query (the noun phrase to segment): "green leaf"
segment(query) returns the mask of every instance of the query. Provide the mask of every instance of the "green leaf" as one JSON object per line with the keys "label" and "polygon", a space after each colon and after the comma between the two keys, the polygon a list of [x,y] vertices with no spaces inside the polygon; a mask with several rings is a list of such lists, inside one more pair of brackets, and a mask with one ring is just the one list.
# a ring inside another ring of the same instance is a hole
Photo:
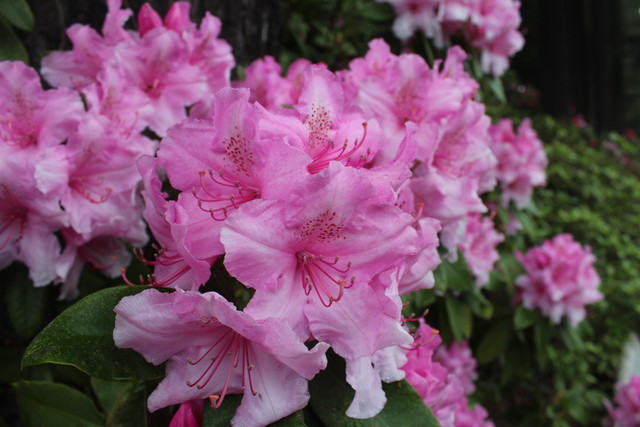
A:
{"label": "green leaf", "polygon": [[24,266],[20,264],[14,264],[5,271],[7,283],[4,285],[5,299],[7,306],[7,312],[14,328],[17,334],[23,338],[31,338],[40,328],[43,322],[46,304],[49,299],[49,288],[37,288],[33,286],[33,282],[28,278],[28,269]]}
{"label": "green leaf", "polygon": [[0,0],[0,15],[2,16],[10,23],[14,26],[26,31],[32,31],[34,22],[32,12],[26,0]]}
{"label": "green leaf", "polygon": [[78,391],[66,385],[49,382],[35,381],[21,381],[12,384],[17,397],[21,421],[27,427],[76,427],[104,426],[104,421],[96,409],[90,398]]}
{"label": "green leaf", "polygon": [[143,382],[112,382],[91,378],[91,385],[102,407],[107,414],[107,419],[104,427],[138,427],[146,425],[146,390]]}
{"label": "green leaf", "polygon": [[468,300],[469,307],[470,307],[472,312],[477,316],[484,319],[489,319],[492,317],[494,310],[493,304],[476,288],[474,288],[473,292],[469,295]]}
{"label": "green leaf", "polygon": [[498,267],[503,274],[505,279],[509,284],[513,285],[517,276],[523,272],[523,268],[513,253],[502,253],[498,262]]}
{"label": "green leaf", "polygon": [[449,294],[447,294],[445,298],[445,305],[450,326],[455,339],[459,341],[466,338],[469,338],[471,334],[472,324],[472,320],[471,311],[468,305]]}
{"label": "green leaf", "polygon": [[523,329],[533,324],[538,317],[536,312],[529,310],[522,306],[520,306],[515,310],[514,321],[514,325],[516,329]]}
{"label": "green leaf", "polygon": [[28,54],[21,41],[17,36],[9,23],[0,15],[0,60],[18,60],[27,63],[28,61]]}
{"label": "green leaf", "polygon": [[206,402],[203,411],[203,420],[202,427],[227,427],[230,425],[230,421],[234,416],[238,406],[240,405],[243,395],[226,395],[220,408],[213,409]]}
{"label": "green leaf", "polygon": [[306,426],[304,416],[302,410],[296,412],[276,422],[271,424],[271,426],[276,427],[302,427]]}
{"label": "green leaf", "polygon": [[353,419],[346,416],[345,412],[353,399],[355,392],[345,380],[345,367],[344,360],[332,353],[328,353],[329,359],[329,366],[317,375],[309,384],[309,389],[311,394],[310,405],[314,412],[326,426],[334,426],[356,427],[365,426],[377,427],[414,426],[439,426],[438,422],[432,413],[409,383],[404,380],[399,382],[382,384],[388,400],[383,410],[373,418],[365,419]]}
{"label": "green leaf", "polygon": [[507,319],[503,319],[495,323],[489,331],[484,336],[480,343],[476,352],[476,358],[479,364],[484,364],[492,361],[505,351],[513,335],[513,328],[511,318]]}
{"label": "green leaf", "polygon": [[115,346],[112,336],[115,322],[114,307],[123,297],[133,295],[150,288],[146,286],[119,286],[101,290],[84,298],[64,311],[37,335],[26,350],[22,360],[22,367],[46,363],[71,365],[96,378],[119,381],[158,379],[163,377],[164,370],[163,366],[154,366],[145,361],[139,353],[129,349],[120,349]]}
{"label": "green leaf", "polygon": [[547,321],[536,323],[534,329],[534,339],[536,352],[536,356],[538,364],[540,368],[544,368],[546,366],[548,359],[548,350],[549,342],[551,335],[551,327]]}
{"label": "green leaf", "polygon": [[493,78],[489,80],[489,87],[497,99],[502,103],[506,103],[506,98],[502,82],[500,78],[501,77],[493,77]]}
{"label": "green leaf", "polygon": [[20,364],[21,354],[19,350],[11,348],[2,347],[0,350],[0,382],[5,383],[9,383],[17,380],[21,378]]}
{"label": "green leaf", "polygon": [[388,4],[380,3],[375,3],[371,2],[364,4],[361,10],[361,16],[366,19],[374,21],[390,21],[395,15],[393,9]]}
{"label": "green leaf", "polygon": [[458,260],[453,264],[444,260],[442,262],[434,272],[436,287],[440,290],[454,290],[463,292],[466,291],[471,291],[475,286],[475,280],[461,252],[458,252]]}

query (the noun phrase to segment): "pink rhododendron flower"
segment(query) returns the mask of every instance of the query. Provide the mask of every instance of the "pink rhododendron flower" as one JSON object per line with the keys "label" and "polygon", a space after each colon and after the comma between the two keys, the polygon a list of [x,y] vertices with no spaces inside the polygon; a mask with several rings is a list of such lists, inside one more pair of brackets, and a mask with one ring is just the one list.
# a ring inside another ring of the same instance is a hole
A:
{"label": "pink rhododendron flower", "polygon": [[471,271],[475,277],[477,286],[482,288],[488,281],[489,274],[493,269],[494,264],[499,258],[499,254],[496,249],[497,245],[504,241],[504,236],[495,229],[494,224],[491,217],[483,217],[477,214],[472,214],[468,216],[465,236],[459,247]]}
{"label": "pink rhododendron flower", "polygon": [[460,405],[457,409],[455,416],[455,420],[454,427],[494,427],[494,423],[487,419],[488,413],[486,409],[480,404],[476,404],[472,409],[467,405]]}
{"label": "pink rhododendron flower", "polygon": [[400,282],[398,292],[402,295],[421,289],[431,289],[435,284],[435,280],[433,271],[441,262],[437,249],[439,242],[437,233],[440,229],[440,225],[438,221],[430,218],[423,218],[418,221],[417,226],[418,234],[422,241],[420,246],[423,248],[420,252],[414,259],[407,262],[407,269],[403,274]]}
{"label": "pink rhododendron flower", "polygon": [[402,367],[406,374],[406,379],[415,389],[434,414],[442,426],[451,427],[473,427],[477,426],[488,427],[494,425],[486,419],[487,413],[480,405],[476,405],[473,409],[469,408],[467,396],[474,388],[473,383],[475,376],[475,362],[466,343],[453,344],[450,348],[444,347],[437,331],[433,329],[420,319],[418,328],[414,333],[415,340],[412,346],[405,350],[407,361]]}
{"label": "pink rhododendron flower", "polygon": [[[485,177],[497,163],[489,147],[489,118],[485,115],[483,106],[473,100],[479,85],[464,70],[462,64],[465,54],[458,48],[450,49],[444,64],[437,63],[432,70],[421,57],[408,54],[394,56],[383,40],[373,40],[366,56],[352,61],[349,70],[340,74],[346,92],[367,116],[376,118],[385,137],[378,153],[372,160],[372,165],[385,164],[395,157],[403,140],[407,134],[407,121],[415,124],[412,136],[416,153],[412,167],[411,189],[414,194],[414,202],[422,203],[424,215],[441,221],[444,233],[471,212],[482,212],[486,210],[478,194],[490,190],[493,182]],[[454,240],[445,242],[446,247],[453,248],[458,242]]]}
{"label": "pink rhododendron flower", "polygon": [[36,286],[43,286],[51,282],[62,283],[60,298],[73,298],[77,293],[76,285],[83,265],[89,265],[112,277],[129,261],[131,255],[124,253],[123,240],[140,246],[147,241],[145,226],[133,196],[139,177],[134,164],[139,155],[153,153],[155,146],[145,136],[128,134],[109,117],[101,114],[95,109],[85,113],[80,95],[67,88],[43,90],[36,72],[18,62],[1,62],[0,68],[0,164],[2,171],[0,178],[0,213],[0,264],[4,267],[14,260],[25,263]]}
{"label": "pink rhododendron flower", "polygon": [[[182,215],[177,214],[176,202],[166,200],[167,195],[161,191],[162,183],[157,173],[157,160],[148,156],[144,156],[139,159],[137,163],[144,185],[144,189],[141,193],[145,204],[143,216],[158,243],[154,248],[156,252],[152,260],[147,260],[139,250],[133,251],[141,261],[154,267],[154,272],[147,280],[150,285],[156,286],[180,288],[195,291],[209,279],[211,273],[210,269],[217,256],[205,256],[198,258],[185,243],[185,238],[187,226],[177,221]],[[144,278],[140,278],[140,282],[144,283]]]}
{"label": "pink rhododendron flower", "polygon": [[[234,82],[237,87],[248,87],[251,91],[251,100],[256,101],[269,110],[277,110],[285,106],[292,106],[298,103],[300,94],[304,81],[304,70],[308,67],[312,65],[310,61],[302,58],[295,61],[289,66],[286,76],[281,76],[281,66],[272,56],[267,56],[256,60],[247,67],[245,71],[246,77],[244,81]],[[316,66],[326,68],[325,64],[316,64]]]}
{"label": "pink rhododendron flower", "polygon": [[169,427],[200,427],[202,424],[202,416],[204,401],[205,400],[200,399],[182,403],[172,418]]}
{"label": "pink rhododendron flower", "polygon": [[398,38],[406,41],[416,30],[420,30],[428,37],[433,38],[435,46],[442,48],[452,36],[461,35],[471,44],[481,50],[481,63],[484,70],[498,76],[505,72],[509,64],[509,58],[523,48],[524,38],[518,30],[521,20],[519,11],[520,2],[512,0],[384,0],[393,5],[397,16],[392,29]]}
{"label": "pink rhododendron flower", "polygon": [[305,407],[309,399],[307,381],[326,366],[325,352],[328,346],[320,342],[310,351],[284,321],[272,318],[255,320],[245,313],[237,311],[232,304],[219,295],[211,292],[203,294],[178,290],[172,293],[163,293],[150,289],[137,295],[123,298],[115,308],[116,316],[114,340],[118,347],[134,349],[143,355],[148,362],[158,365],[168,360],[165,378],[148,398],[148,409],[152,411],[174,404],[209,398],[213,407],[219,407],[227,394],[245,394],[231,423],[234,426],[266,425]]}
{"label": "pink rhododendron flower", "polygon": [[421,30],[428,37],[435,38],[440,46],[442,42],[442,31],[438,16],[442,4],[442,0],[385,0],[393,6],[397,16],[393,26],[393,32],[399,39],[406,40],[417,30]]}
{"label": "pink rhododendron flower", "polygon": [[640,376],[632,376],[628,383],[619,385],[616,392],[615,399],[615,408],[610,402],[605,402],[610,417],[614,427],[628,427],[640,425]]}
{"label": "pink rhododendron flower", "polygon": [[458,377],[462,384],[465,394],[470,395],[475,389],[474,383],[478,376],[476,370],[476,361],[472,353],[467,341],[454,341],[448,346],[443,345],[438,346],[432,359],[446,367],[448,371],[453,373]]}
{"label": "pink rhododendron flower", "polygon": [[131,14],[129,10],[120,10],[121,1],[113,0],[108,2],[109,10],[101,35],[86,26],[74,25],[67,32],[75,47],[69,52],[55,52],[43,59],[43,75],[52,85],[72,87],[92,95],[87,97],[90,108],[97,108],[110,115],[117,115],[120,120],[131,120],[125,112],[132,114],[134,119],[129,125],[140,131],[147,127],[162,136],[169,127],[186,117],[186,108],[205,99],[208,95],[229,84],[230,71],[234,64],[229,44],[217,38],[220,31],[220,21],[209,14],[204,17],[199,29],[189,18],[190,3],[178,2],[173,4],[163,23],[157,13],[147,4],[142,7],[139,18],[140,33],[125,31],[122,26]]}
{"label": "pink rhododendron flower", "polygon": [[505,230],[508,235],[515,235],[518,231],[522,229],[522,225],[520,221],[518,219],[513,213],[509,212],[509,219],[506,225],[505,226]]}
{"label": "pink rhododendron flower", "polygon": [[524,38],[518,30],[521,20],[519,10],[521,2],[512,0],[479,0],[471,10],[470,19],[475,28],[472,29],[472,44],[482,50],[481,63],[484,70],[498,76],[505,72],[509,64],[508,59],[524,47]]}
{"label": "pink rhododendron flower", "polygon": [[54,195],[45,195],[38,190],[36,185],[34,159],[22,150],[16,152],[13,148],[0,144],[0,242],[1,266],[5,267],[15,260],[23,262],[29,269],[29,275],[35,286],[45,286],[56,278],[54,264],[60,253],[60,244],[53,232],[68,225],[68,218],[60,206],[58,198]]}
{"label": "pink rhododendron flower", "polygon": [[519,291],[518,298],[526,308],[531,309],[538,308],[555,323],[559,323],[562,317],[566,316],[573,327],[582,321],[586,315],[586,305],[599,301],[604,297],[598,290],[600,279],[592,264],[596,261],[589,247],[583,248],[579,243],[575,242],[570,234],[561,234],[556,236],[551,240],[547,240],[540,246],[531,249],[525,254],[516,251],[516,257],[522,264],[527,274],[519,276],[515,281]]}
{"label": "pink rhododendron flower", "polygon": [[176,126],[172,127],[162,142],[158,154],[159,164],[165,168],[169,180],[173,187],[181,191],[174,209],[176,223],[184,225],[184,244],[196,258],[202,259],[223,254],[224,250],[219,241],[219,231],[228,215],[245,203],[261,197],[273,197],[287,192],[288,187],[298,176],[307,174],[305,168],[311,159],[305,154],[285,143],[284,136],[267,138],[260,135],[258,126],[263,114],[259,106],[248,102],[249,90],[225,88],[216,93],[214,97],[212,115],[209,120],[188,119]]}
{"label": "pink rhododendron flower", "polygon": [[17,149],[41,148],[54,146],[66,140],[76,129],[84,111],[81,99],[78,94],[65,88],[43,91],[38,74],[31,68],[21,62],[2,61],[0,65],[0,145],[8,145]]}
{"label": "pink rhododendron flower", "polygon": [[[366,172],[332,161],[328,167],[316,174],[303,177],[292,187],[286,197],[275,200],[256,200],[243,205],[229,216],[221,231],[221,240],[225,248],[225,266],[232,275],[256,291],[245,311],[256,317],[276,316],[287,320],[302,338],[313,337],[327,343],[347,361],[347,379],[357,392],[347,415],[364,419],[373,416],[383,408],[385,399],[371,361],[372,356],[377,350],[410,342],[412,338],[399,326],[401,303],[386,294],[385,289],[393,285],[388,282],[372,281],[376,275],[390,269],[398,269],[409,259],[418,253],[420,240],[411,225],[415,219],[394,206],[379,199],[375,189],[366,178]],[[363,321],[370,326],[362,329]]]}
{"label": "pink rhododendron flower", "polygon": [[330,161],[338,161],[353,167],[362,167],[376,154],[381,136],[376,120],[367,121],[361,111],[345,100],[343,89],[337,76],[320,65],[313,65],[306,68],[303,75],[304,79],[298,99],[292,110],[281,111],[264,119],[261,125],[261,135],[272,138],[288,134],[288,143],[308,154],[312,158],[307,167],[310,173],[316,173],[328,166]]}
{"label": "pink rhododendron flower", "polygon": [[548,161],[541,142],[538,138],[536,132],[532,129],[530,120],[524,119],[515,135],[511,120],[504,119],[491,127],[490,132],[492,139],[491,148],[499,162],[495,173],[502,191],[501,202],[505,207],[512,199],[518,207],[522,208],[528,204],[531,198],[533,187],[544,185],[545,181],[545,171]]}

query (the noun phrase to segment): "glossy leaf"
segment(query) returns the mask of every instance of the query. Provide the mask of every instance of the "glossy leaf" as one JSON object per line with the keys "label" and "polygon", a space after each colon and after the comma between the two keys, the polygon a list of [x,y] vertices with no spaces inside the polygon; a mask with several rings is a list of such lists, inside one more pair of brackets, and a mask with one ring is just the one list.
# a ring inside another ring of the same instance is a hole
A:
{"label": "glossy leaf", "polygon": [[358,427],[363,426],[380,427],[403,426],[439,426],[438,421],[410,384],[405,381],[396,382],[382,385],[388,400],[383,410],[375,417],[368,419],[358,419],[348,418],[345,413],[355,394],[353,390],[346,381],[344,360],[331,353],[329,360],[329,366],[318,374],[309,384],[311,396],[310,404],[313,411],[326,426],[339,426]]}
{"label": "glossy leaf", "polygon": [[32,30],[34,22],[33,15],[29,6],[26,0],[0,0],[0,15],[4,17],[9,23],[18,28],[27,31]]}
{"label": "glossy leaf", "polygon": [[444,260],[442,262],[434,272],[435,278],[435,282],[437,289],[441,290],[470,291],[474,289],[475,285],[475,280],[463,255],[458,251],[458,259],[454,264]]}
{"label": "glossy leaf", "polygon": [[12,348],[2,347],[0,350],[0,383],[9,383],[17,380],[21,378],[20,362],[21,356],[20,351]]}
{"label": "glossy leaf", "polygon": [[18,61],[28,62],[28,54],[20,39],[16,35],[11,25],[0,15],[0,60],[20,60]]}
{"label": "glossy leaf", "polygon": [[40,381],[22,381],[12,384],[17,397],[21,421],[27,427],[38,427],[42,426],[53,427],[79,427],[104,426],[104,421],[98,412],[90,398],[75,389],[62,384]]}
{"label": "glossy leaf", "polygon": [[469,305],[461,301],[449,294],[447,294],[445,298],[445,304],[447,312],[447,317],[454,337],[457,341],[471,337],[472,321],[472,317]]}
{"label": "glossy leaf", "polygon": [[154,366],[145,361],[142,356],[132,350],[116,348],[112,337],[115,319],[114,307],[123,297],[133,295],[150,288],[143,286],[120,286],[101,290],[84,298],[63,312],[48,325],[34,339],[26,350],[22,362],[22,367],[46,363],[62,364],[74,366],[93,377],[109,380],[143,380],[163,378],[164,367]]}
{"label": "glossy leaf", "polygon": [[506,350],[509,343],[513,335],[513,328],[511,319],[502,319],[493,325],[491,329],[485,334],[477,349],[476,356],[478,363],[483,364],[491,362]]}
{"label": "glossy leaf", "polygon": [[472,312],[477,316],[484,319],[489,319],[492,317],[494,310],[493,304],[477,289],[473,289],[475,290],[469,295],[468,302]]}
{"label": "glossy leaf", "polygon": [[492,92],[497,99],[502,103],[506,103],[506,98],[504,89],[502,81],[499,77],[494,77],[489,80],[489,87]]}
{"label": "glossy leaf", "polygon": [[42,325],[46,304],[50,297],[50,293],[48,288],[37,288],[33,286],[33,282],[28,278],[28,268],[18,264],[14,264],[3,272],[6,282],[3,287],[4,289],[8,316],[17,334],[23,338],[31,338],[39,330]]}
{"label": "glossy leaf", "polygon": [[105,423],[105,427],[137,427],[146,425],[146,391],[144,383],[140,382],[112,382],[91,378],[91,385],[102,407],[107,412],[107,418]]}
{"label": "glossy leaf", "polygon": [[226,427],[230,425],[230,421],[233,417],[237,409],[241,402],[243,395],[226,395],[220,408],[214,409],[205,402],[203,413],[203,420],[202,427]]}
{"label": "glossy leaf", "polygon": [[533,324],[538,317],[536,313],[523,307],[524,306],[520,306],[515,310],[514,321],[514,325],[516,329],[523,329]]}

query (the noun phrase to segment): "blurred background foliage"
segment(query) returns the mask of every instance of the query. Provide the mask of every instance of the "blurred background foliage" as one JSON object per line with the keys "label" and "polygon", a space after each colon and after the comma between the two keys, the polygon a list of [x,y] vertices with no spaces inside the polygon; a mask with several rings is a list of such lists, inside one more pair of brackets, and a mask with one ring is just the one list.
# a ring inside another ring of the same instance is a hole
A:
{"label": "blurred background foliage", "polygon": [[[514,59],[513,69],[500,80],[482,75],[473,54],[467,70],[482,82],[481,98],[493,120],[530,117],[550,159],[546,187],[535,191],[532,207],[517,214],[524,230],[500,246],[502,256],[485,290],[478,292],[462,257],[456,264],[445,263],[436,271],[437,287],[432,291],[423,291],[408,300],[407,312],[420,313],[428,307],[427,321],[441,331],[444,341],[468,337],[480,366],[475,398],[489,409],[490,418],[498,425],[596,425],[605,415],[603,399],[612,399],[622,345],[640,324],[640,142],[634,135],[640,131],[640,81],[636,76],[640,61],[640,17],[637,3],[629,0],[569,0],[565,2],[523,0],[523,24],[527,45]],[[264,54],[273,55],[285,66],[300,57],[327,64],[333,70],[347,67],[350,60],[365,53],[370,39],[383,36],[395,52],[414,51],[431,62],[444,55],[419,34],[403,45],[390,33],[394,15],[390,5],[369,0],[236,0],[192,0],[195,21],[208,9],[223,19],[223,36],[233,45],[240,69]],[[83,402],[90,412],[110,413],[112,398],[125,390],[111,390],[71,367],[45,365],[19,370],[21,353],[36,333],[70,303],[55,301],[55,289],[31,287],[21,266],[3,271],[0,357],[0,411],[8,425],[19,425],[15,393],[9,385],[16,381],[56,381],[82,391],[92,400]],[[544,239],[563,232],[571,232],[580,243],[590,245],[598,259],[597,266],[606,300],[590,307],[588,319],[573,330],[565,324],[556,327],[538,313],[513,306],[514,280],[521,270],[512,252],[543,243]],[[63,30],[76,21],[99,28],[107,8],[103,0],[0,0],[0,58],[27,60],[35,67],[49,50],[71,48]],[[93,272],[85,270],[81,283],[81,297],[115,283]],[[159,0],[150,2],[163,15],[169,7],[171,0]],[[129,269],[130,278],[147,271],[139,262]],[[125,0],[123,5],[137,11],[143,1]],[[145,388],[138,384],[133,392],[144,402]],[[170,414],[162,411],[154,416],[157,422],[165,422]],[[504,226],[508,213],[499,210],[497,220]],[[29,383],[23,383],[20,394],[29,397]]]}

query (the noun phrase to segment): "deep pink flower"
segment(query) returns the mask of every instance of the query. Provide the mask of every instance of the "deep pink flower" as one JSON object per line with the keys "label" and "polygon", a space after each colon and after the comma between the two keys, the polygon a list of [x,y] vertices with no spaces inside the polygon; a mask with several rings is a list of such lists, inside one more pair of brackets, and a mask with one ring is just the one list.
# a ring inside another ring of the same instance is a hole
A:
{"label": "deep pink flower", "polygon": [[462,384],[465,394],[470,395],[475,389],[474,383],[478,376],[476,370],[477,363],[473,356],[467,341],[454,341],[449,346],[441,345],[437,348],[434,354],[433,360],[441,364],[446,367],[448,371],[453,373],[458,377]]}
{"label": "deep pink flower", "polygon": [[519,291],[519,298],[527,309],[538,308],[555,323],[559,323],[562,317],[566,316],[573,327],[582,321],[586,315],[586,305],[599,301],[604,297],[598,290],[600,279],[592,264],[596,261],[589,247],[583,248],[579,243],[575,242],[570,234],[561,234],[556,236],[551,240],[547,240],[540,246],[532,248],[525,255],[516,251],[516,258],[522,263],[527,273],[516,278],[516,285]]}
{"label": "deep pink flower", "polygon": [[452,421],[455,419],[455,412],[451,409],[459,400],[464,398],[464,392],[463,385],[455,375],[451,373],[442,365],[433,360],[434,352],[442,342],[438,332],[430,327],[421,319],[419,327],[415,333],[415,340],[412,348],[407,351],[407,363],[401,368],[405,371],[407,381],[414,387],[425,403],[432,411],[442,425],[453,425]]}
{"label": "deep pink flower", "polygon": [[217,294],[211,292],[203,294],[178,290],[173,293],[163,293],[150,289],[137,295],[123,298],[114,309],[116,316],[114,340],[119,348],[132,348],[142,354],[146,360],[156,365],[168,361],[165,378],[148,398],[149,411],[198,399],[210,398],[213,407],[219,407],[227,394],[244,394],[241,404],[231,422],[233,426],[266,425],[305,407],[309,399],[307,381],[326,366],[325,352],[328,346],[320,342],[310,351],[283,321],[273,318],[255,320],[245,313],[237,311],[233,305]]}
{"label": "deep pink flower", "polygon": [[437,331],[433,329],[420,318],[418,329],[414,332],[415,340],[412,346],[405,349],[407,362],[402,368],[405,372],[407,381],[411,384],[434,414],[442,426],[451,427],[473,427],[477,426],[488,427],[493,426],[492,422],[486,420],[487,412],[479,404],[470,410],[467,395],[473,388],[473,381],[475,377],[475,362],[466,343],[454,344],[449,348],[444,347]]}
{"label": "deep pink flower", "polygon": [[607,402],[607,407],[610,417],[613,422],[614,427],[628,427],[640,425],[640,376],[632,376],[627,384],[618,385],[615,398],[616,408]]}
{"label": "deep pink flower", "polygon": [[200,399],[182,403],[172,418],[169,427],[200,427],[202,424],[202,415],[204,400]]}

